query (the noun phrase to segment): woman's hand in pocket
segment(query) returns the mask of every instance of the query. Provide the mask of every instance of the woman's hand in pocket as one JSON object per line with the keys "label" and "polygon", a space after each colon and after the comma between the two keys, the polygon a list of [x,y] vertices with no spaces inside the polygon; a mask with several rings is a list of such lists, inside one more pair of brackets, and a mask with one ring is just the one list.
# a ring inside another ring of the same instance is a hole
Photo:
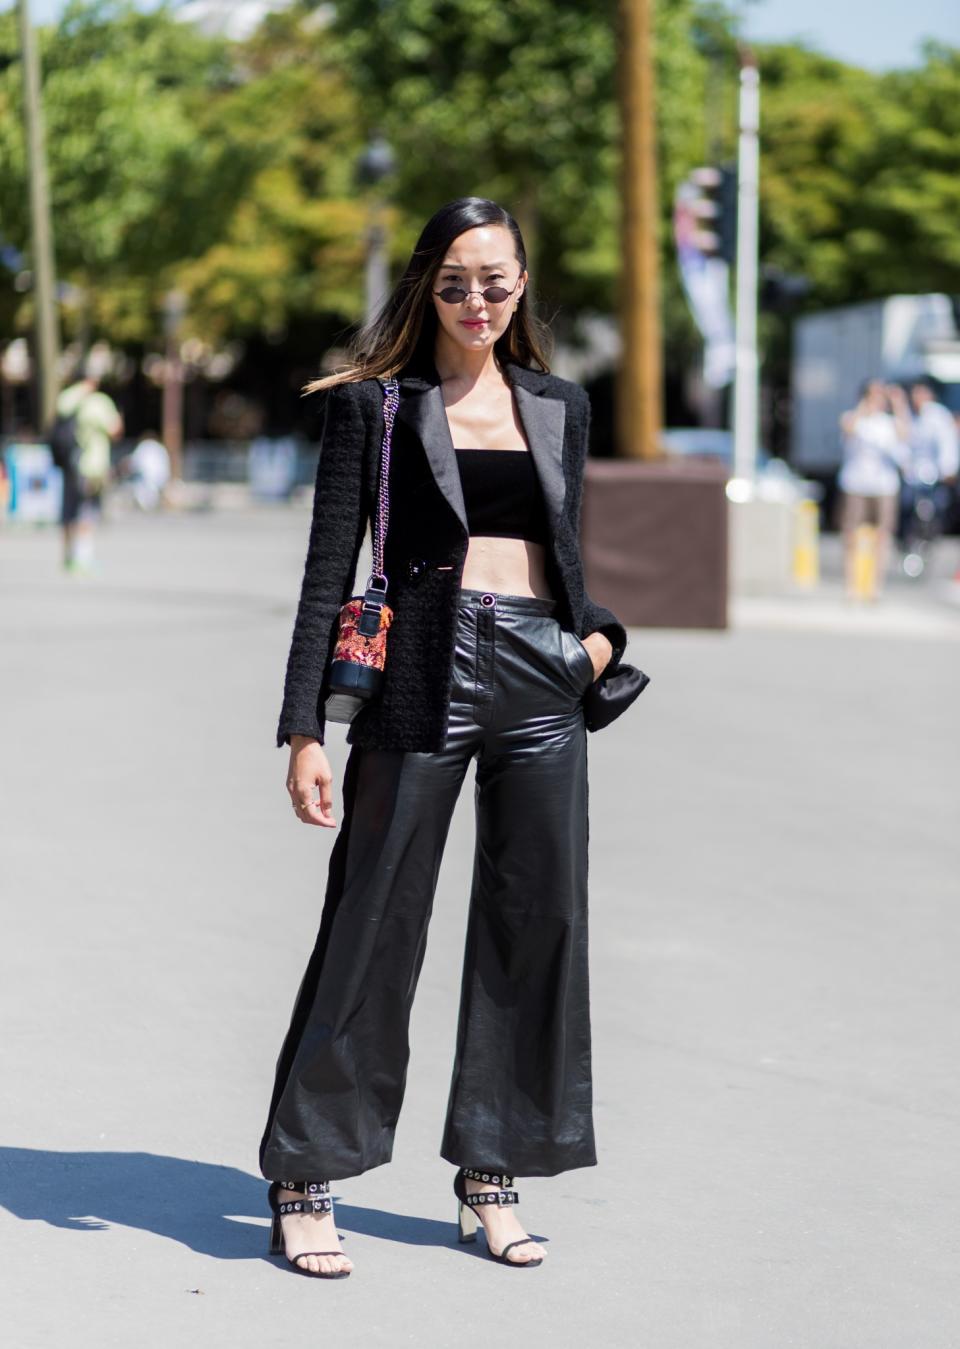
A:
{"label": "woman's hand in pocket", "polygon": [[596,631],[580,639],[590,655],[594,666],[594,679],[599,678],[611,659],[613,652],[613,645],[603,632]]}
{"label": "woman's hand in pocket", "polygon": [[[294,734],[290,738],[291,750],[286,785],[297,816],[301,822],[326,827],[336,827],[336,821],[332,813],[332,772],[325,751],[318,740],[312,737]],[[313,792],[314,785],[319,787],[319,799],[314,799]]]}

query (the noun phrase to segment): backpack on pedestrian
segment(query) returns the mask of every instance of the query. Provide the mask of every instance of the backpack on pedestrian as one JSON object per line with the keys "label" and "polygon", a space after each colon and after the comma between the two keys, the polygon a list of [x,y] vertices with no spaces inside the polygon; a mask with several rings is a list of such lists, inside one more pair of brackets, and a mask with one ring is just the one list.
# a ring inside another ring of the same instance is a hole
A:
{"label": "backpack on pedestrian", "polygon": [[58,413],[50,429],[48,439],[54,464],[63,471],[75,469],[79,458],[81,448],[77,438],[77,412],[75,411],[67,415]]}

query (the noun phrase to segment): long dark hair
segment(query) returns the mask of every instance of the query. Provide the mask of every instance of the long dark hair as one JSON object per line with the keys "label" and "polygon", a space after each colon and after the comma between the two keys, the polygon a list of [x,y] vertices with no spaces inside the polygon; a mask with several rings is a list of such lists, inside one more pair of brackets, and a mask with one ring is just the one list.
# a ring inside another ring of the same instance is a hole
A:
{"label": "long dark hair", "polygon": [[[440,207],[424,226],[405,271],[371,323],[361,329],[349,346],[347,367],[305,385],[304,394],[320,391],[336,384],[391,376],[406,368],[423,369],[431,366],[438,323],[431,296],[435,276],[452,242],[465,231],[479,226],[502,225],[510,231],[521,272],[526,269],[526,252],[520,228],[513,216],[496,202],[480,197],[460,197]],[[507,360],[548,371],[549,329],[533,314],[529,283],[524,289],[507,329],[497,340],[494,351],[501,364]]]}

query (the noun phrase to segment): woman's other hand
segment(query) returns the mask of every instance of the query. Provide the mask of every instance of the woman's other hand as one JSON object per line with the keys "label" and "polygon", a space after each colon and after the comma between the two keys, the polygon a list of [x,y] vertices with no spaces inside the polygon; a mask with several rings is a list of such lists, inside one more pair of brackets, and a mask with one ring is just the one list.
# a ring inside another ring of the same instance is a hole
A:
{"label": "woman's other hand", "polygon": [[592,633],[581,639],[591,657],[594,667],[594,679],[599,678],[611,659],[613,652],[613,645],[603,632],[598,631]]}
{"label": "woman's other hand", "polygon": [[[328,827],[336,827],[336,821],[332,813],[332,772],[325,751],[317,739],[312,737],[295,734],[290,737],[291,750],[287,778],[287,788],[297,815],[301,822]],[[313,789],[315,785],[319,787],[319,799],[313,799]]]}

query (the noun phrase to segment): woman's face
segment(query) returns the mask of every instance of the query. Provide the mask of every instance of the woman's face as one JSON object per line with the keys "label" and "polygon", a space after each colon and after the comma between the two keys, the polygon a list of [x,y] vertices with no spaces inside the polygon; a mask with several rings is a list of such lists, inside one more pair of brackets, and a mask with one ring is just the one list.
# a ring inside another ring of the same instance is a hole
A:
{"label": "woman's face", "polygon": [[[526,283],[527,273],[522,271],[515,255],[513,236],[504,225],[474,227],[458,236],[449,247],[432,283],[432,298],[442,333],[463,349],[477,351],[493,346],[508,327]],[[461,302],[447,303],[436,292],[448,287],[459,287],[468,293]],[[489,301],[479,292],[494,285],[511,292],[504,301]]]}

